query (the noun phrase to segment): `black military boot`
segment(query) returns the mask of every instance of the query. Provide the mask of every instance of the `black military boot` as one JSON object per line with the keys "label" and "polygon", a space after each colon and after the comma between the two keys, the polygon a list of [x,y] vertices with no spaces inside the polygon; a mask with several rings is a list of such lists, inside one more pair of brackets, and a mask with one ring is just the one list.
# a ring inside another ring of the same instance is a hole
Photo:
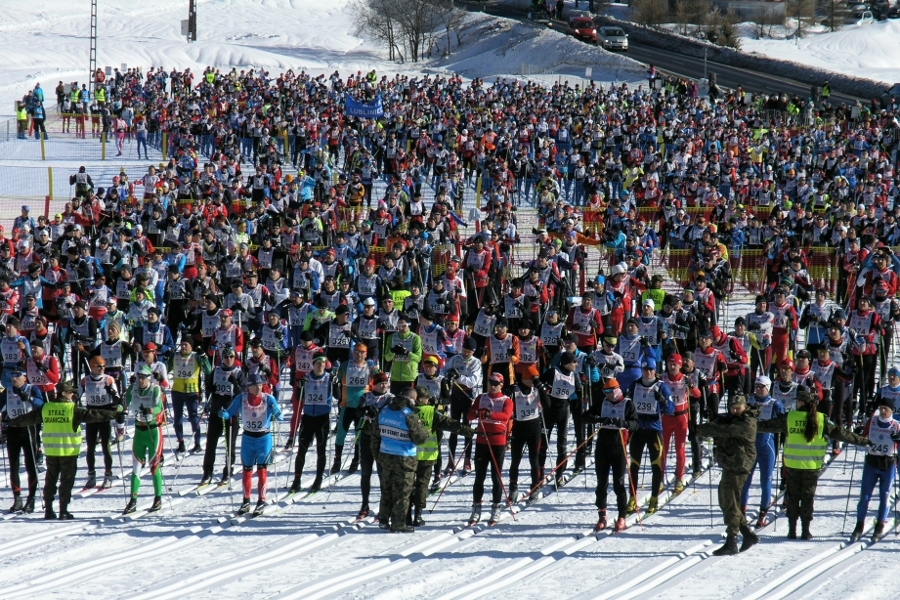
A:
{"label": "black military boot", "polygon": [[797,539],[797,518],[793,518],[789,520],[789,528],[787,536],[788,539],[795,540]]}
{"label": "black military boot", "polygon": [[737,536],[733,534],[728,534],[724,545],[717,550],[713,551],[713,555],[718,556],[727,556],[739,554],[739,549],[737,545]]}
{"label": "black military boot", "polygon": [[416,527],[420,527],[426,524],[422,516],[422,511],[420,507],[416,507],[414,511],[413,525]]}
{"label": "black military boot", "polygon": [[69,512],[67,508],[67,504],[63,504],[61,501],[60,505],[59,520],[71,520],[75,517]]}
{"label": "black military boot", "polygon": [[813,539],[813,535],[811,533],[809,528],[810,524],[810,521],[802,520],[802,524],[801,539],[805,540],[809,540]]}
{"label": "black military boot", "polygon": [[740,548],[740,552],[743,552],[759,542],[759,538],[748,525],[741,525],[740,530],[743,537],[742,544]]}

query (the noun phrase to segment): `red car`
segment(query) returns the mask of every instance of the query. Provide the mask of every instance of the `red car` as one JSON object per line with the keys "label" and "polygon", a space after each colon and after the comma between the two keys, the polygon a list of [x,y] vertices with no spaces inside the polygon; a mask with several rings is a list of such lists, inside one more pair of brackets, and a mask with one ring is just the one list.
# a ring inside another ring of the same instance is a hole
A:
{"label": "red car", "polygon": [[570,20],[568,24],[567,33],[578,39],[595,44],[597,43],[597,30],[595,25],[590,17],[575,17]]}

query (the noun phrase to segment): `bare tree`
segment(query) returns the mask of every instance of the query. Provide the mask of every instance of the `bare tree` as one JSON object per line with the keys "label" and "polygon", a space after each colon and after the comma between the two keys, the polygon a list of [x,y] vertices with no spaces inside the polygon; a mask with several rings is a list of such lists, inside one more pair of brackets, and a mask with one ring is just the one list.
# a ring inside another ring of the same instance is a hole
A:
{"label": "bare tree", "polygon": [[711,4],[710,0],[676,0],[674,4],[674,17],[679,26],[679,31],[684,35],[690,34],[690,26],[697,28],[701,28],[707,23],[711,10]]}
{"label": "bare tree", "polygon": [[825,16],[821,22],[833,32],[841,28],[850,14],[847,4],[839,0],[819,0],[818,5],[818,13]]}
{"label": "bare tree", "polygon": [[668,0],[633,0],[631,5],[632,11],[632,19],[636,22],[648,26],[655,27],[665,22],[669,16],[669,9]]}
{"label": "bare tree", "polygon": [[775,7],[767,7],[754,14],[754,29],[757,39],[768,37],[773,37],[773,28],[776,26],[783,26],[785,22],[785,15]]}
{"label": "bare tree", "polygon": [[388,49],[389,60],[403,59],[399,49],[400,29],[396,17],[395,0],[353,0],[350,7],[355,19],[355,26],[354,31],[356,35],[364,34]]}
{"label": "bare tree", "polygon": [[795,20],[795,36],[800,39],[806,34],[808,27],[814,23],[815,17],[816,0],[787,0],[786,14]]}

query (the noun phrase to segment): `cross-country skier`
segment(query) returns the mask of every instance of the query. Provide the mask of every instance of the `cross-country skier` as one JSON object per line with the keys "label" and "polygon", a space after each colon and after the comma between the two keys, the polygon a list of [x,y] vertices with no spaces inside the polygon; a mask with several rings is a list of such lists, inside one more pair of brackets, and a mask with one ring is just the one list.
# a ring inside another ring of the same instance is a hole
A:
{"label": "cross-country skier", "polygon": [[219,409],[218,416],[227,421],[233,416],[238,417],[243,427],[241,447],[243,494],[243,500],[238,513],[244,514],[250,511],[250,499],[253,467],[257,466],[258,494],[255,512],[261,512],[266,505],[267,489],[267,466],[271,461],[273,446],[271,427],[272,420],[281,420],[282,414],[275,397],[261,392],[261,386],[265,381],[261,374],[252,374],[247,379],[247,391],[235,397],[231,405],[226,409]]}
{"label": "cross-country skier", "polygon": [[135,416],[135,435],[133,443],[133,470],[131,478],[131,498],[122,514],[134,513],[137,508],[137,499],[140,488],[140,471],[145,466],[149,466],[153,478],[154,500],[149,512],[159,511],[162,505],[163,482],[160,461],[163,449],[162,433],[159,428],[165,424],[165,417],[161,387],[152,384],[152,369],[144,364],[137,373],[135,381],[126,393],[125,400],[129,413]]}

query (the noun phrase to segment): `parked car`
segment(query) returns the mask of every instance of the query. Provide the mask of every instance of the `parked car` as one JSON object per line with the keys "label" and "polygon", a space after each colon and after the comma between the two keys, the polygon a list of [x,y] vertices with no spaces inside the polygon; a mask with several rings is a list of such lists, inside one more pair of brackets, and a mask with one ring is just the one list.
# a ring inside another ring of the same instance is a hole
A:
{"label": "parked car", "polygon": [[620,27],[614,26],[604,26],[598,30],[599,43],[604,49],[611,50],[617,50],[628,51],[628,36]]}
{"label": "parked car", "polygon": [[875,19],[872,12],[867,10],[863,12],[861,17],[859,19],[856,24],[860,26],[867,25],[874,23]]}
{"label": "parked car", "polygon": [[596,44],[598,37],[597,30],[591,18],[589,17],[573,17],[568,24],[567,33],[580,40]]}

